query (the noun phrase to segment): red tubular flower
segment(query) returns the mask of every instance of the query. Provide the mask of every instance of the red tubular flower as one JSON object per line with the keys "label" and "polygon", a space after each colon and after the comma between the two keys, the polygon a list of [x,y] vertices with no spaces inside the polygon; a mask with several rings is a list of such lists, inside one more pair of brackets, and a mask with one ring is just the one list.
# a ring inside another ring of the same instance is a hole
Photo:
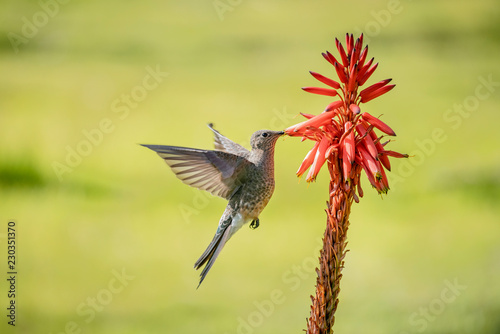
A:
{"label": "red tubular flower", "polygon": [[395,85],[387,85],[389,86],[384,86],[379,88],[375,90],[370,93],[366,93],[365,95],[360,94],[361,98],[361,102],[365,103],[379,96],[384,94],[389,91],[395,87]]}
{"label": "red tubular flower", "polygon": [[303,87],[302,89],[305,91],[312,93],[329,96],[335,96],[338,94],[336,90],[332,89],[323,88],[313,87]]}
{"label": "red tubular flower", "polygon": [[314,160],[314,161],[308,174],[306,180],[309,182],[315,180],[316,177],[319,171],[325,162],[326,160],[325,153],[328,148],[329,144],[329,143],[327,136],[323,137],[319,143]]}
{"label": "red tubular flower", "polygon": [[301,177],[305,172],[312,164],[316,155],[317,150],[320,142],[316,142],[313,148],[309,151],[296,174],[297,174],[298,177]]}
{"label": "red tubular flower", "polygon": [[[337,172],[344,177],[343,182],[349,187],[357,177],[350,172],[365,170],[372,186],[376,188],[379,193],[386,193],[389,186],[383,168],[390,170],[389,157],[396,158],[408,157],[406,155],[387,150],[380,142],[381,137],[376,134],[375,130],[381,131],[386,135],[395,136],[395,132],[384,122],[366,112],[361,112],[360,104],[370,101],[384,94],[393,89],[395,85],[389,84],[392,79],[382,80],[361,90],[358,88],[364,85],[378,67],[378,63],[373,65],[373,57],[367,63],[368,46],[363,47],[363,34],[355,41],[352,35],[347,34],[346,39],[346,48],[335,38],[335,44],[340,56],[336,58],[328,51],[321,55],[334,67],[339,80],[333,80],[315,72],[310,72],[315,79],[329,86],[328,88],[312,87],[303,87],[306,92],[340,98],[328,105],[323,113],[315,116],[303,114],[308,120],[285,129],[285,133],[290,136],[297,136],[318,142],[322,142],[321,149],[316,144],[313,149],[315,153],[307,156],[299,171],[301,176],[305,171],[304,167],[313,164],[311,155],[320,158],[325,153],[330,153],[326,158],[332,162],[338,159],[340,164],[332,164],[338,168]],[[314,158],[314,166],[308,173],[307,181],[314,181],[324,161]],[[332,146],[339,149],[331,149]]]}
{"label": "red tubular flower", "polygon": [[366,82],[376,69],[378,67],[378,63],[377,63],[369,68],[368,67],[371,62],[370,63],[364,66],[362,74],[363,75],[359,75],[357,79],[359,86],[362,86]]}
{"label": "red tubular flower", "polygon": [[360,92],[360,95],[363,99],[363,96],[368,96],[366,95],[371,94],[375,91],[382,87],[383,87],[389,83],[392,79],[385,79],[387,80],[383,80],[375,84],[374,84],[369,87],[365,89]]}
{"label": "red tubular flower", "polygon": [[360,140],[372,156],[372,157],[377,158],[377,157],[379,153],[377,148],[372,138],[367,132],[364,125],[359,123],[356,127],[356,129],[361,138]]}
{"label": "red tubular flower", "polygon": [[392,136],[396,136],[395,132],[386,124],[379,119],[365,112],[361,115],[362,119],[371,124],[378,129],[383,132],[387,134]]}
{"label": "red tubular flower", "polygon": [[379,152],[379,154],[387,156],[390,156],[398,158],[407,158],[410,156],[407,154],[403,154],[393,151],[387,151],[383,150]]}
{"label": "red tubular flower", "polygon": [[337,74],[342,83],[346,83],[347,82],[347,78],[345,73],[344,71],[344,67],[337,62],[335,62],[334,65],[335,69],[337,72]]}
{"label": "red tubular flower", "polygon": [[331,103],[325,108],[325,111],[332,111],[332,110],[340,108],[343,104],[342,101],[335,101]]}
{"label": "red tubular flower", "polygon": [[331,87],[335,89],[339,89],[340,88],[340,84],[337,82],[333,80],[323,76],[322,75],[312,71],[310,71],[310,74],[318,80]]}

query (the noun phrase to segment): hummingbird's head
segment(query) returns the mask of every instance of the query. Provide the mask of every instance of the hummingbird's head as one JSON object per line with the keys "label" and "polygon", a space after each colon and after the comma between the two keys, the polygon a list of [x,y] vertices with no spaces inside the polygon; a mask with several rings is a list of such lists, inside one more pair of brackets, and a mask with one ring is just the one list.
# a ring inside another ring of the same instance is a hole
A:
{"label": "hummingbird's head", "polygon": [[252,149],[260,149],[264,150],[272,148],[273,149],[277,139],[285,133],[282,131],[260,130],[252,135],[250,142]]}

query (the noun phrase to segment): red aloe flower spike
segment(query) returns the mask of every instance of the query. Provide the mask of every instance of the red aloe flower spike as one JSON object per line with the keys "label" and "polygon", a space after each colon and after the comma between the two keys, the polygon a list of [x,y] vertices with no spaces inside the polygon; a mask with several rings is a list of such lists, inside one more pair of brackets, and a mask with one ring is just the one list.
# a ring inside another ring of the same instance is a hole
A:
{"label": "red aloe flower spike", "polygon": [[299,168],[297,172],[296,173],[298,177],[301,177],[304,173],[311,165],[312,164],[318,148],[320,142],[316,142],[313,147],[307,154]]}
{"label": "red aloe flower spike", "polygon": [[363,120],[371,124],[378,129],[383,132],[387,134],[392,136],[396,136],[395,132],[386,124],[379,119],[373,116],[366,112],[363,112],[361,116]]}
{"label": "red aloe flower spike", "polygon": [[384,86],[370,93],[368,93],[363,96],[361,96],[361,98],[360,102],[365,103],[388,92],[394,88],[396,86],[394,85],[386,85],[388,86]]}
{"label": "red aloe flower spike", "polygon": [[407,158],[410,156],[407,154],[401,154],[401,153],[389,150],[382,150],[384,151],[379,151],[380,154],[389,156],[397,158]]}
{"label": "red aloe flower spike", "polygon": [[333,89],[324,88],[316,87],[303,87],[302,89],[307,92],[316,94],[330,96],[334,96],[338,95],[337,91]]}
{"label": "red aloe flower spike", "polygon": [[325,162],[326,161],[325,157],[325,153],[328,147],[329,142],[327,138],[323,137],[319,143],[319,145],[315,155],[314,161],[310,169],[306,179],[307,182],[311,182],[315,180],[318,173],[321,168]]}
{"label": "red aloe flower spike", "polygon": [[343,101],[335,101],[331,103],[326,107],[325,111],[332,111],[332,110],[340,108],[344,104]]}
{"label": "red aloe flower spike", "polygon": [[340,88],[340,84],[337,82],[318,73],[311,71],[310,70],[310,74],[315,78],[325,84],[335,89],[339,89]]}
{"label": "red aloe flower spike", "polygon": [[382,87],[388,84],[393,79],[386,79],[372,85],[366,88],[359,93],[360,96],[362,97],[373,92]]}
{"label": "red aloe flower spike", "polygon": [[347,67],[349,64],[347,57],[347,56],[344,49],[342,45],[337,38],[335,40],[337,48],[341,57],[342,61],[344,67]]}
{"label": "red aloe flower spike", "polygon": [[[369,68],[358,81],[360,86],[361,86],[366,82],[376,69],[378,67],[378,63],[376,63],[376,64]],[[366,67],[367,65],[363,66]]]}
{"label": "red aloe flower spike", "polygon": [[[360,178],[362,173],[366,173],[369,182],[380,193],[386,193],[389,187],[385,169],[390,170],[390,157],[404,157],[408,155],[386,150],[381,142],[385,134],[395,135],[394,131],[386,124],[379,119],[361,111],[359,103],[365,103],[391,90],[394,86],[390,85],[391,79],[378,82],[365,89],[360,89],[371,77],[378,67],[373,58],[368,58],[368,46],[363,46],[363,34],[355,40],[353,34],[346,34],[344,47],[336,37],[335,43],[339,53],[334,57],[328,50],[321,54],[335,69],[337,77],[331,79],[315,72],[310,72],[316,79],[324,84],[326,88],[312,87],[305,87],[304,91],[333,97],[323,113],[318,115],[302,114],[307,119],[285,130],[285,134],[315,141],[314,146],[306,156],[299,169],[298,175],[305,175],[308,182],[315,180],[322,166],[327,166],[329,173],[329,200],[327,204],[327,224],[323,240],[323,249],[320,253],[320,266],[317,270],[316,291],[315,296],[311,296],[312,304],[307,326],[307,334],[332,333],[338,302],[344,257],[346,253],[346,232],[349,226],[351,204],[358,201],[363,195]],[[380,137],[375,133],[379,131],[385,132]]]}
{"label": "red aloe flower spike", "polygon": [[347,83],[347,79],[346,75],[344,71],[344,68],[337,62],[335,62],[334,65],[336,71],[339,78],[343,83]]}

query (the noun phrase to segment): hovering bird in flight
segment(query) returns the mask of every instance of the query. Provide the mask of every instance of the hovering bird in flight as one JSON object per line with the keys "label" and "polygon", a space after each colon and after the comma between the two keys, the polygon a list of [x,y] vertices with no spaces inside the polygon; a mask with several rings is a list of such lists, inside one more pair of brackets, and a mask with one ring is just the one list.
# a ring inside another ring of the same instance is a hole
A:
{"label": "hovering bird in flight", "polygon": [[285,133],[281,131],[261,130],[253,134],[250,141],[252,151],[248,150],[227,138],[214,129],[212,124],[208,124],[215,136],[215,150],[206,150],[173,146],[153,145],[142,145],[154,151],[165,160],[177,177],[186,184],[204,190],[228,200],[227,206],[220,220],[215,236],[205,251],[193,266],[197,269],[205,265],[200,275],[199,287],[205,278],[225,244],[243,225],[251,221],[250,228],[257,228],[259,224],[259,215],[268,203],[273,193],[275,185],[274,178],[274,150],[277,139]]}

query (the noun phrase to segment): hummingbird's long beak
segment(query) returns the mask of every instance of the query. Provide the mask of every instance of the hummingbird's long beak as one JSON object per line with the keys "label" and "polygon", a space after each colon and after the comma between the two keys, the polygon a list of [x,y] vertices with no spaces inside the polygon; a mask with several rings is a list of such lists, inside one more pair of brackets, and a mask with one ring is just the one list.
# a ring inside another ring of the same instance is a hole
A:
{"label": "hummingbird's long beak", "polygon": [[282,135],[286,134],[285,133],[284,131],[281,131],[277,134]]}

